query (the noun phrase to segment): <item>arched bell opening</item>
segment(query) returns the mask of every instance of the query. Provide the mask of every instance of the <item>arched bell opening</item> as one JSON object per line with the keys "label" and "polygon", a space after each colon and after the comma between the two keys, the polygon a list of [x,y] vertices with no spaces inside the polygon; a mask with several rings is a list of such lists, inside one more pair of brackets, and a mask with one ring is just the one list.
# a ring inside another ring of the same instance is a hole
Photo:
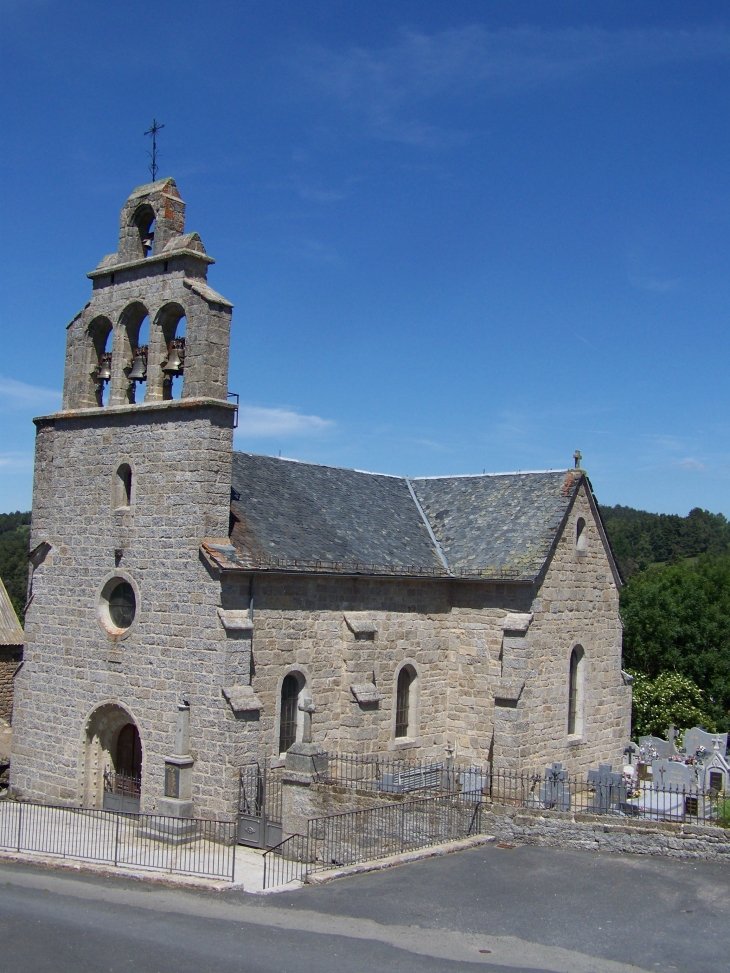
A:
{"label": "arched bell opening", "polygon": [[117,405],[144,401],[147,385],[149,328],[149,319],[147,308],[140,302],[132,302],[121,314],[115,337],[112,402]]}
{"label": "arched bell opening", "polygon": [[154,242],[156,215],[153,207],[149,204],[143,204],[135,210],[132,220],[137,229],[139,237],[139,256],[146,258],[154,253]]}
{"label": "arched bell opening", "polygon": [[150,340],[147,401],[165,401],[181,397],[184,377],[186,322],[186,313],[184,307],[176,302],[162,306],[156,317]]}
{"label": "arched bell opening", "polygon": [[86,391],[86,397],[89,402],[101,406],[108,404],[109,398],[109,385],[112,374],[111,370],[112,360],[112,323],[106,316],[100,316],[91,321],[87,329],[88,337],[88,367],[89,385]]}
{"label": "arched bell opening", "polygon": [[[143,748],[138,728],[131,714],[119,704],[108,703],[100,707],[92,713],[87,722],[84,743],[84,788],[83,803],[85,807],[99,808],[108,806],[112,809],[122,809],[116,806],[122,799],[139,802],[141,791],[141,782],[143,759]],[[127,806],[126,811],[134,808]]]}

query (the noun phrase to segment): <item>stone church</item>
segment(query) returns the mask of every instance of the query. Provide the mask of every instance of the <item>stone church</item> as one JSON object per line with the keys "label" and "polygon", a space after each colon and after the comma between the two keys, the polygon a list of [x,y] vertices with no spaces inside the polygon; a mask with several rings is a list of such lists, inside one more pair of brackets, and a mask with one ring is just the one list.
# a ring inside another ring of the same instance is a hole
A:
{"label": "stone church", "polygon": [[264,758],[277,758],[305,735],[332,753],[386,753],[415,757],[455,755],[483,765],[531,770],[558,759],[573,772],[620,759],[630,731],[631,689],[621,671],[620,580],[589,481],[583,470],[407,479],[233,451],[237,409],[227,390],[232,305],[206,282],[211,259],[197,234],[185,232],[185,206],[173,179],[136,188],[122,209],[118,249],[91,271],[92,299],[68,326],[62,410],[37,419],[29,594],[24,661],[15,679],[11,788],[19,799],[101,807],[105,779],[112,773],[139,783],[142,810],[165,809],[168,796],[186,800],[197,816],[231,818],[237,809],[239,769]]}

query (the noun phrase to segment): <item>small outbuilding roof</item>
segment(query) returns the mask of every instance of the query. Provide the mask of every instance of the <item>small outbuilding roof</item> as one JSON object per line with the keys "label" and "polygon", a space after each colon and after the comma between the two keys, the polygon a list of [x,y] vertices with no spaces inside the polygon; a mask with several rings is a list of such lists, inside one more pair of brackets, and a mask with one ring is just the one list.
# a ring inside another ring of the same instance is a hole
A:
{"label": "small outbuilding roof", "polygon": [[234,520],[230,539],[208,539],[204,544],[205,555],[222,570],[273,570],[532,581],[539,575],[552,549],[569,508],[586,474],[578,470],[412,479],[299,462],[280,458],[237,452],[233,454],[231,508]]}
{"label": "small outbuilding roof", "polygon": [[0,578],[0,645],[5,646],[22,646],[24,642],[24,633],[4,585]]}

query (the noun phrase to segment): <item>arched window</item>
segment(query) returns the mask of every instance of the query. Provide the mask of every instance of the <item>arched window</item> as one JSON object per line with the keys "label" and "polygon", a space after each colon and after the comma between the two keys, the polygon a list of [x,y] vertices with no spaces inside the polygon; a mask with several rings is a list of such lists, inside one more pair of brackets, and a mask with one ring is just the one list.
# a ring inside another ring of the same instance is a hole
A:
{"label": "arched window", "polygon": [[587,550],[587,541],[586,522],[584,518],[580,517],[576,523],[576,549],[580,552]]}
{"label": "arched window", "polygon": [[131,506],[132,494],[132,470],[129,464],[123,463],[118,468],[114,477],[113,492],[113,506],[115,510],[123,509]]}
{"label": "arched window", "polygon": [[583,698],[584,694],[583,679],[583,669],[584,651],[581,646],[577,646],[571,651],[569,670],[568,730],[568,735],[581,735],[583,728]]}
{"label": "arched window", "polygon": [[395,738],[408,737],[412,716],[411,711],[412,707],[411,688],[415,678],[415,672],[411,666],[405,665],[400,671],[397,678],[396,697],[395,730]]}
{"label": "arched window", "polygon": [[279,732],[279,753],[285,753],[296,742],[299,722],[298,702],[302,684],[296,674],[290,672],[283,680],[281,688],[280,723]]}

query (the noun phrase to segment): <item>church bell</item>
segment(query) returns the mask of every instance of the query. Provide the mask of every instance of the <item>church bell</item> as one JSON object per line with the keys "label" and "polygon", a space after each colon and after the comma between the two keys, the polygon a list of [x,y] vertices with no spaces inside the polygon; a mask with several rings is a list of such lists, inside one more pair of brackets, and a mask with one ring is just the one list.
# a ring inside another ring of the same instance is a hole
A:
{"label": "church bell", "polygon": [[172,376],[183,374],[183,361],[177,348],[173,346],[168,356],[167,362],[163,365],[162,370],[165,374]]}
{"label": "church bell", "polygon": [[146,380],[146,349],[137,348],[135,354],[132,366],[128,376],[131,381],[141,382]]}
{"label": "church bell", "polygon": [[103,353],[100,358],[97,376],[98,381],[103,382],[109,381],[111,377],[111,354],[107,353]]}

